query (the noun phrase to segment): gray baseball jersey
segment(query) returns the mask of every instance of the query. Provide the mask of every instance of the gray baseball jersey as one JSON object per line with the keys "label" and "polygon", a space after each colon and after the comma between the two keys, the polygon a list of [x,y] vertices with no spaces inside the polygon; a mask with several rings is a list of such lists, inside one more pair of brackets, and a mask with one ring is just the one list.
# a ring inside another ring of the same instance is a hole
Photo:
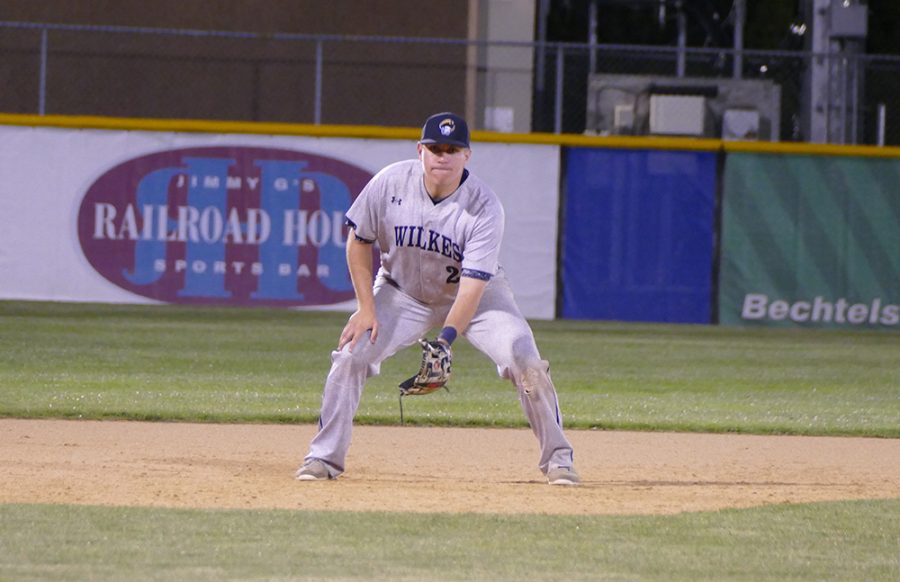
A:
{"label": "gray baseball jersey", "polygon": [[487,280],[497,273],[499,252],[504,230],[504,210],[495,193],[480,179],[466,171],[461,186],[451,195],[435,203],[425,191],[422,166],[420,160],[407,160],[387,166],[370,181],[348,211],[347,217],[359,238],[378,243],[382,265],[378,274],[391,281],[410,296],[426,304],[451,303],[456,295],[460,276],[466,276]]}

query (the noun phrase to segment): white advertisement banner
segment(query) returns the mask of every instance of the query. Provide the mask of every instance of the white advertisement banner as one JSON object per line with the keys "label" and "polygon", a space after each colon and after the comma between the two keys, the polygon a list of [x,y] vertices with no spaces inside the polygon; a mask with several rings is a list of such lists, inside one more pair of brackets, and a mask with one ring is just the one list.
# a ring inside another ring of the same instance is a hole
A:
{"label": "white advertisement banner", "polygon": [[[415,142],[398,140],[100,130],[0,126],[0,299],[136,303],[173,303],[227,305],[260,305],[318,309],[353,309],[354,303],[344,260],[343,214],[369,178],[387,164],[416,156]],[[506,231],[500,257],[526,318],[552,319],[555,315],[559,165],[559,146],[474,143],[469,169],[493,187],[506,209]]]}

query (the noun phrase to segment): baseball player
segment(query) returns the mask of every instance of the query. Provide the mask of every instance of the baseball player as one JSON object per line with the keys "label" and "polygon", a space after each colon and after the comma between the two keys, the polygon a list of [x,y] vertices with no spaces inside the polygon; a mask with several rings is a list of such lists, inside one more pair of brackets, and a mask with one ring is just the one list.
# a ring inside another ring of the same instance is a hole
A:
{"label": "baseball player", "polygon": [[[296,476],[299,480],[335,480],[345,469],[345,459],[351,440],[352,424],[366,379],[379,373],[382,361],[409,346],[435,327],[442,328],[433,345],[443,349],[449,359],[450,347],[460,334],[495,363],[500,376],[511,380],[517,388],[521,405],[540,446],[539,467],[551,485],[576,485],[581,481],[573,466],[573,450],[563,431],[557,395],[549,374],[549,362],[541,359],[532,331],[517,306],[498,258],[504,227],[504,209],[492,189],[464,167],[471,156],[466,120],[452,113],[440,113],[427,118],[417,145],[418,159],[398,162],[385,167],[368,183],[346,214],[348,227],[347,260],[358,306],[342,331],[324,387],[318,431]],[[382,266],[373,278],[372,244],[378,244]]]}

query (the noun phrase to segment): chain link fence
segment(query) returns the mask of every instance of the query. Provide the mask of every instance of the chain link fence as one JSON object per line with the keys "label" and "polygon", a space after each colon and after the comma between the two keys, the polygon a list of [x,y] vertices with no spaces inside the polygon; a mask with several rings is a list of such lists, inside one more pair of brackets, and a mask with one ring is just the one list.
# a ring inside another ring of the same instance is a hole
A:
{"label": "chain link fence", "polygon": [[[469,41],[458,39],[279,34],[0,22],[0,112],[18,113],[397,126],[414,127],[435,110],[456,110],[468,116],[474,129],[561,133],[654,133],[646,122],[612,127],[598,122],[596,84],[609,79],[637,78],[651,81],[644,93],[700,94],[712,105],[730,90],[728,84],[774,87],[778,105],[772,105],[771,140],[900,145],[900,57],[857,54],[828,55],[793,52],[647,46]],[[719,110],[703,130],[706,137],[722,137],[724,127]],[[629,104],[613,103],[617,115],[628,110]],[[636,120],[647,103],[637,101]]]}

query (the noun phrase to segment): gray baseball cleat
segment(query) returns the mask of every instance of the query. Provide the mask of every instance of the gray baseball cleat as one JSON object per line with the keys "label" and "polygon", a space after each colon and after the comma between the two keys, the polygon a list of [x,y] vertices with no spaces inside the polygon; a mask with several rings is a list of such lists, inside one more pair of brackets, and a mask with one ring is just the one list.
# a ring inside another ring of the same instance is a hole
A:
{"label": "gray baseball cleat", "polygon": [[548,483],[551,485],[569,485],[567,486],[579,485],[581,481],[579,476],[573,468],[569,467],[557,467],[550,470],[547,474]]}
{"label": "gray baseball cleat", "polygon": [[311,481],[328,480],[333,478],[329,472],[327,466],[321,461],[317,459],[311,459],[298,469],[295,476],[296,480],[307,481]]}

